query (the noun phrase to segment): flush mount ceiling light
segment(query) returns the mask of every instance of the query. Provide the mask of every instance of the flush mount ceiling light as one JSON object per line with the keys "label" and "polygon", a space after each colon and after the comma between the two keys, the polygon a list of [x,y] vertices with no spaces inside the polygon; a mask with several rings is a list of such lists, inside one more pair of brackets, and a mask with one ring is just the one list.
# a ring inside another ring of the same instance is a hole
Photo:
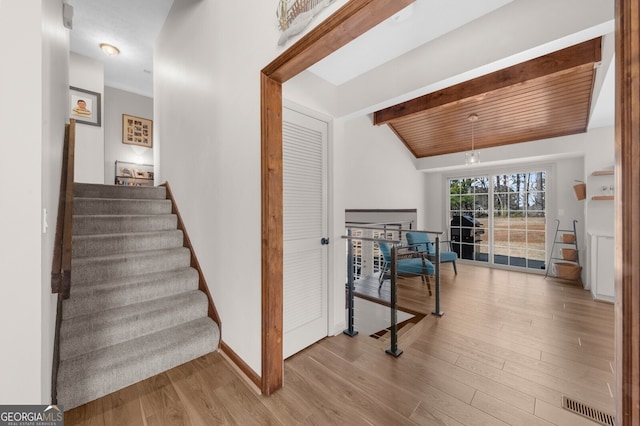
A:
{"label": "flush mount ceiling light", "polygon": [[116,47],[112,45],[106,43],[102,43],[99,45],[103,52],[110,56],[117,56],[120,52],[120,50]]}
{"label": "flush mount ceiling light", "polygon": [[474,124],[478,119],[478,114],[473,113],[468,116],[468,120],[471,122],[472,130],[471,147],[471,151],[465,153],[465,165],[471,165],[478,164],[480,161],[479,152],[475,151],[474,146]]}

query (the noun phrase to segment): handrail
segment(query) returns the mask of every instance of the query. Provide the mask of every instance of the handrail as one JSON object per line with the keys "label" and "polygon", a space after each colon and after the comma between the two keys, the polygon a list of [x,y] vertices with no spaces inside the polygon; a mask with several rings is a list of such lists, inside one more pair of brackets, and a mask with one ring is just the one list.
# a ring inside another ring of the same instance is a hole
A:
{"label": "handrail", "polygon": [[72,226],[74,175],[75,133],[75,119],[70,119],[69,123],[65,125],[65,133],[63,147],[63,152],[58,209],[52,266],[52,293],[58,293],[53,353],[51,385],[51,404],[57,405],[57,380],[60,358],[60,333],[62,318],[62,301],[70,296],[72,240]]}
{"label": "handrail", "polygon": [[69,123],[65,125],[65,136],[63,152],[60,188],[54,247],[52,270],[52,293],[57,293],[61,295],[63,299],[67,299],[70,293],[71,273],[72,235],[73,228],[72,223],[73,204],[74,176],[75,130],[75,119],[70,119]]}
{"label": "handrail", "polygon": [[373,227],[374,226],[402,226],[402,224],[407,224],[411,225],[414,221],[403,221],[381,222],[377,223],[365,222],[357,222],[349,221],[345,222],[346,227],[360,228],[362,227],[357,225],[365,225]]}
{"label": "handrail", "polygon": [[169,183],[167,182],[160,185],[166,187],[166,198],[172,201],[172,213],[176,215],[178,224],[177,223],[177,228],[183,232],[183,240],[184,244],[190,251],[190,266],[197,270],[199,277],[199,289],[206,294],[208,301],[208,316],[217,323],[220,331],[220,335],[222,335],[222,326],[218,312],[216,308],[208,286],[193,247],[182,218],[179,211]]}

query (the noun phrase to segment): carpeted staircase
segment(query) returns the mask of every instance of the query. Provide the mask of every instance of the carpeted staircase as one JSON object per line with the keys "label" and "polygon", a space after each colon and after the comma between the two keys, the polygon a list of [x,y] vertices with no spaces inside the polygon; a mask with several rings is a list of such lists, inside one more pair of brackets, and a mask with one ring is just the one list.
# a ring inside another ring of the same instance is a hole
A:
{"label": "carpeted staircase", "polygon": [[76,183],[74,192],[72,261],[70,298],[64,301],[60,334],[60,361],[57,386],[58,403],[69,409],[98,398],[213,351],[217,348],[220,336],[218,325],[208,317],[208,297],[198,289],[199,279],[197,271],[190,267],[190,250],[183,246],[183,232],[177,229],[177,217],[172,214],[171,200],[166,200],[165,187],[125,187]]}

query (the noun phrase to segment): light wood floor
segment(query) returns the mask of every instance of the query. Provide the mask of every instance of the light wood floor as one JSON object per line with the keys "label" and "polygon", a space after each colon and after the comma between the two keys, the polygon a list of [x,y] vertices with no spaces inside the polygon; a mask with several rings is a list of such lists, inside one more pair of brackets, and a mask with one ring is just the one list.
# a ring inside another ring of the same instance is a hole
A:
{"label": "light wood floor", "polygon": [[[239,378],[220,353],[214,353],[65,413],[65,425],[208,425],[229,424],[404,425],[596,425],[590,421],[562,409],[561,398],[566,395],[612,414],[613,409],[614,305],[592,301],[589,293],[569,283],[526,274],[459,264],[457,277],[447,267],[443,268],[441,319],[431,315],[403,330],[399,346],[404,352],[398,359],[384,353],[388,341],[361,335],[351,338],[344,335],[327,338],[285,361],[285,388],[270,397],[259,396]],[[399,302],[414,311],[432,312],[433,303],[419,279],[402,279],[399,285]]]}

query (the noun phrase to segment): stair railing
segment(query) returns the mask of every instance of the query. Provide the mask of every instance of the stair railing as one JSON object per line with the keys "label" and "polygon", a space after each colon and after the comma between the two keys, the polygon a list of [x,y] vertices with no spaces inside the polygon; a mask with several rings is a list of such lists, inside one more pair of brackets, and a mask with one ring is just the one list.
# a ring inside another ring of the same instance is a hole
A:
{"label": "stair railing", "polygon": [[72,218],[73,208],[74,174],[75,130],[75,119],[70,119],[70,123],[65,125],[65,139],[64,144],[58,210],[54,247],[52,271],[52,292],[61,295],[62,299],[66,299],[70,296],[71,273],[72,245],[72,235],[73,227]]}
{"label": "stair railing", "polygon": [[62,301],[70,297],[72,247],[72,237],[73,225],[72,221],[73,205],[74,179],[75,127],[75,119],[70,119],[69,123],[65,125],[65,130],[58,209],[52,266],[51,280],[52,292],[58,294],[57,302],[55,330],[52,366],[51,391],[51,404],[57,405],[57,381],[60,359],[60,353],[59,344],[62,319]]}
{"label": "stair railing", "polygon": [[[356,266],[354,248],[354,240],[359,242],[358,248],[362,254],[364,242],[369,242],[373,244],[380,242],[388,243],[390,247],[389,273],[390,289],[390,298],[389,302],[390,312],[390,346],[385,352],[396,357],[401,355],[403,351],[398,348],[397,305],[397,266],[398,250],[402,245],[402,227],[392,230],[398,233],[398,239],[387,238],[389,229],[388,224],[368,224],[364,226],[349,224],[342,238],[347,240],[347,281],[346,285],[347,293],[347,319],[348,327],[343,332],[351,337],[359,334],[355,328],[355,314],[354,303],[356,278],[355,273]],[[444,233],[440,231],[424,231],[407,229],[414,232],[433,234],[435,238],[435,254],[431,259],[434,265],[435,275],[435,308],[432,314],[439,316],[443,315],[440,304],[440,236]],[[384,231],[383,237],[372,237],[359,235],[363,232],[357,232],[358,236],[354,234],[354,230],[375,230]],[[381,268],[379,273],[384,274],[386,268]]]}

